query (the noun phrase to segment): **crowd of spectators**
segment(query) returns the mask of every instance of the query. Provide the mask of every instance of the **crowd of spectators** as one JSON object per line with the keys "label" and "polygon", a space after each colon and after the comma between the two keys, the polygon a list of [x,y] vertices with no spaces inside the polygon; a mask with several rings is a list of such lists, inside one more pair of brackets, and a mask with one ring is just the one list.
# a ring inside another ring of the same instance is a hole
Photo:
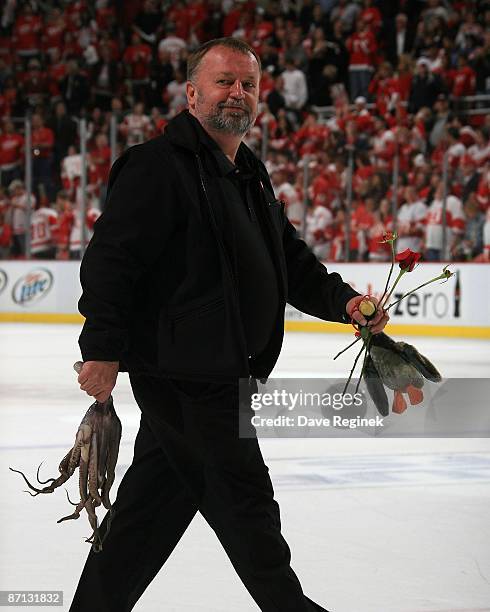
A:
{"label": "crowd of spectators", "polygon": [[[126,148],[162,133],[168,120],[185,107],[186,57],[204,41],[226,35],[246,39],[260,55],[263,68],[259,117],[245,140],[266,161],[279,197],[285,201],[289,217],[321,258],[328,260],[350,260],[383,261],[390,255],[381,241],[384,232],[396,226],[399,236],[398,248],[423,251],[425,259],[490,260],[490,123],[485,96],[490,94],[490,0],[334,0],[270,1],[234,0],[121,1],[51,0],[24,2],[5,0],[0,18],[0,257],[22,257],[25,251],[26,209],[24,116],[32,119],[31,251],[34,258],[76,258],[80,256],[82,228],[87,237],[103,205],[111,161]],[[87,210],[81,220],[81,167],[79,119],[86,118],[88,143]],[[111,116],[117,120],[115,150],[110,147]],[[444,226],[447,252],[442,252]],[[443,200],[446,204],[446,218],[442,222]],[[346,250],[346,227],[351,241]]]}

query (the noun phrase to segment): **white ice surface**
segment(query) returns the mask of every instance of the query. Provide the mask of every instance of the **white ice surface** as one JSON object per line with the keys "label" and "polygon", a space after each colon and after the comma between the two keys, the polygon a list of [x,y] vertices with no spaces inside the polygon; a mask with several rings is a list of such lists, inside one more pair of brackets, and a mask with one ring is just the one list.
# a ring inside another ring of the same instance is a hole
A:
{"label": "white ice surface", "polygon": [[[292,564],[307,594],[333,612],[490,612],[490,439],[367,439],[267,439],[260,442],[271,473],[280,507],[284,534],[292,550]],[[90,532],[86,517],[57,525],[55,520],[71,511],[63,490],[33,499],[24,492],[20,476],[7,470],[10,465],[34,475],[36,466],[44,459],[41,475],[56,476],[58,463],[73,441],[75,430],[90,400],[78,390],[71,364],[77,359],[78,326],[2,324],[0,328],[0,481],[2,500],[0,507],[0,590],[62,590],[67,611],[89,547],[83,540]],[[234,572],[215,535],[198,515],[163,569],[134,608],[136,612],[250,612],[257,609]],[[347,342],[347,336],[288,334],[275,376],[344,376],[351,362],[350,354],[334,363],[331,357]],[[490,341],[416,338],[412,342],[437,364],[446,377],[490,377]],[[139,412],[130,392],[127,376],[121,375],[113,397],[124,428],[115,487],[132,459],[132,445],[138,428]],[[74,477],[68,488],[75,499],[77,487]]]}

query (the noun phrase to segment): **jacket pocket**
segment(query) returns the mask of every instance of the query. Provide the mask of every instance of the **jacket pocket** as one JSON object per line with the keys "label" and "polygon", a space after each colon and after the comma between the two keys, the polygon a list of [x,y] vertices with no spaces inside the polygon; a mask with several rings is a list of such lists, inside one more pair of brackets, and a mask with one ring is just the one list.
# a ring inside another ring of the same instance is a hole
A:
{"label": "jacket pocket", "polygon": [[169,318],[172,323],[175,324],[182,322],[189,318],[201,316],[223,305],[224,301],[223,297],[218,297],[202,305],[198,305],[188,308],[174,311],[170,310],[169,313]]}
{"label": "jacket pocket", "polygon": [[176,312],[161,312],[159,323],[158,354],[159,368],[170,374],[177,376],[181,374],[199,374],[208,375],[236,373],[238,363],[238,355],[230,329],[224,298],[221,296],[201,305]]}
{"label": "jacket pocket", "polygon": [[281,236],[284,228],[285,216],[285,203],[281,200],[275,200],[267,204],[267,209],[274,228],[278,231]]}

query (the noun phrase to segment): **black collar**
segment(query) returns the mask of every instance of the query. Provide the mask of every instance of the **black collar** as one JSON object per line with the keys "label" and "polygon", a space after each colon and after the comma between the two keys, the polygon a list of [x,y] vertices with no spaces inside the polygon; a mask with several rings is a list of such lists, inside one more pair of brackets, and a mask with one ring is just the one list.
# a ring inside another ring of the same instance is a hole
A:
{"label": "black collar", "polygon": [[200,153],[203,147],[212,154],[218,173],[222,176],[227,176],[234,173],[239,177],[248,179],[258,175],[258,165],[256,157],[245,144],[241,143],[238,149],[234,164],[228,159],[219,146],[205,130],[197,119],[188,112],[188,110],[184,110],[171,120],[165,129],[165,133],[172,143],[198,154]]}

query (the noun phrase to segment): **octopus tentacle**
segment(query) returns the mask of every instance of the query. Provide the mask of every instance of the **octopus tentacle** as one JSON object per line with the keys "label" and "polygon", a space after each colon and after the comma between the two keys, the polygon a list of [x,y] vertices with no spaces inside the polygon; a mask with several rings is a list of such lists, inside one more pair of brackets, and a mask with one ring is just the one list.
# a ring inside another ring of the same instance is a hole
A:
{"label": "octopus tentacle", "polygon": [[37,496],[38,494],[42,494],[51,493],[68,479],[68,476],[62,475],[58,478],[53,480],[53,482],[49,486],[39,489],[31,484],[27,478],[24,473],[19,470],[9,467],[10,470],[21,475],[28,486],[32,491],[35,491],[35,493],[31,493],[30,491],[25,491],[32,496]]}
{"label": "octopus tentacle", "polygon": [[68,460],[65,468],[67,472],[71,476],[74,472],[80,461],[82,442],[78,442],[73,448],[71,452],[68,456]]}
{"label": "octopus tentacle", "polygon": [[100,505],[102,502],[97,488],[98,482],[97,455],[97,435],[95,431],[92,434],[90,453],[90,458],[88,468],[88,486],[89,492],[92,498]]}
{"label": "octopus tentacle", "polygon": [[38,467],[37,470],[36,477],[39,484],[46,484],[50,483],[55,482],[56,479],[52,478],[50,478],[45,481],[41,481],[39,477],[40,466],[41,467],[43,463],[44,462],[41,462]]}
{"label": "octopus tentacle", "polygon": [[82,459],[80,460],[79,475],[79,488],[80,496],[81,500],[85,503],[88,496],[87,485],[88,467],[88,463]]}
{"label": "octopus tentacle", "polygon": [[67,499],[70,504],[74,506],[77,506],[78,504],[74,502],[72,502],[69,496],[68,490],[66,488],[65,490],[65,494],[66,492]]}
{"label": "octopus tentacle", "polygon": [[121,433],[121,425],[119,420],[116,416],[117,420],[113,424],[111,440],[108,446],[107,471],[106,479],[102,488],[102,497],[104,505],[107,509],[111,508],[111,505],[109,497],[109,492],[113,484],[115,477],[115,471],[119,449]]}
{"label": "octopus tentacle", "polygon": [[64,521],[69,520],[75,520],[79,518],[80,517],[80,513],[84,507],[85,506],[85,502],[81,501],[79,503],[72,514],[61,518],[57,521],[58,524]]}

